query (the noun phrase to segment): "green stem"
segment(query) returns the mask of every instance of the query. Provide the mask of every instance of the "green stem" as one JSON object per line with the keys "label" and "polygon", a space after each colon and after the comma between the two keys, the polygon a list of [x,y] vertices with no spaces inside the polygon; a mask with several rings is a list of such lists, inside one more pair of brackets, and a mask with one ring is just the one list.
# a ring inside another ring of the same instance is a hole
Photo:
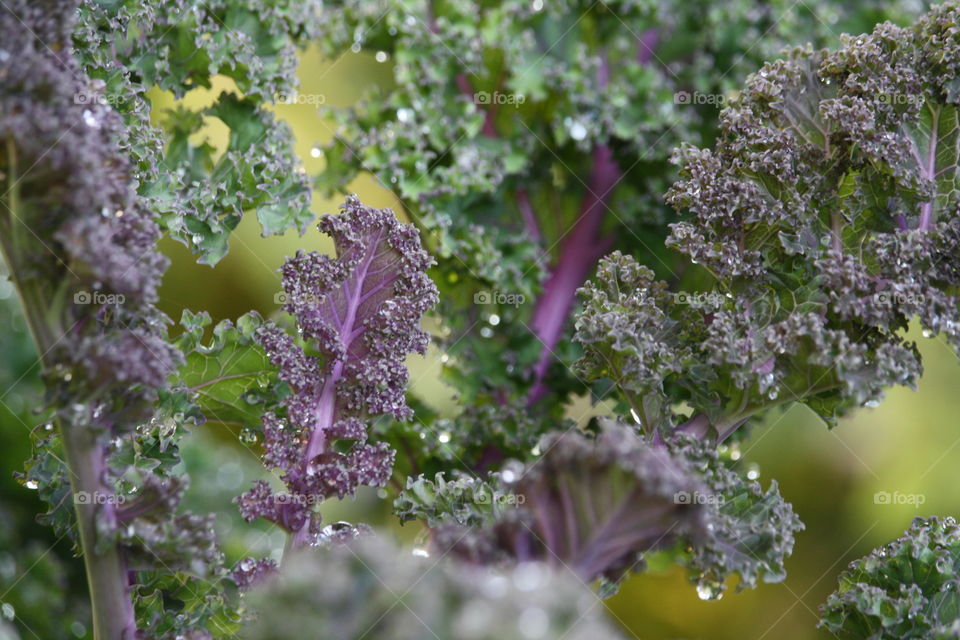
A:
{"label": "green stem", "polygon": [[97,522],[102,518],[113,520],[108,526],[115,526],[115,514],[109,504],[98,505],[96,500],[78,500],[78,496],[109,496],[114,492],[103,480],[105,472],[104,452],[93,430],[67,427],[61,420],[60,431],[70,475],[81,545],[90,593],[95,640],[133,640],[136,634],[135,618],[128,586],[126,566],[117,543],[97,549]]}
{"label": "green stem", "polygon": [[[114,493],[105,480],[106,468],[105,452],[94,429],[88,425],[76,426],[57,419],[70,478],[80,540],[90,594],[94,636],[94,640],[133,640],[136,635],[135,617],[129,591],[127,573],[121,550],[117,544],[98,545],[98,521],[105,519],[108,527],[114,526],[116,516],[111,501],[104,499]],[[17,155],[12,140],[6,143],[7,179],[5,210],[0,215],[0,250],[22,304],[23,312],[39,353],[41,366],[46,373],[51,369],[49,354],[60,338],[61,334],[56,302],[40,288],[39,283],[28,281],[18,268],[32,253],[46,248],[31,246],[29,230],[20,217],[21,207],[18,188]]]}

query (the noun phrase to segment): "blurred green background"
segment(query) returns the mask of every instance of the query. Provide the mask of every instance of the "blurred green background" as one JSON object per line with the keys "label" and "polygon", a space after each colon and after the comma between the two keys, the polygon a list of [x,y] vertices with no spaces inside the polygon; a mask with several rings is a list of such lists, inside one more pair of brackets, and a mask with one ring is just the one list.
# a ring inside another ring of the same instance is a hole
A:
{"label": "blurred green background", "polygon": [[[915,515],[960,515],[960,493],[955,490],[960,460],[960,371],[954,355],[941,339],[926,339],[915,332],[927,369],[918,391],[893,389],[879,409],[864,409],[831,432],[802,406],[768,418],[741,448],[741,464],[755,466],[765,484],[774,478],[807,526],[799,535],[786,582],[738,594],[729,589],[722,601],[702,602],[680,568],[655,569],[629,580],[607,605],[614,619],[642,640],[679,638],[744,639],[779,638],[793,640],[831,637],[816,629],[817,607],[835,587],[836,576],[851,560],[900,535]],[[43,508],[30,488],[18,484],[11,475],[29,454],[29,430],[42,419],[30,413],[42,394],[33,353],[8,286],[0,284],[0,315],[4,332],[0,339],[0,468],[0,599],[41,638],[52,616],[64,616],[55,623],[80,639],[87,636],[82,565],[70,557],[69,544],[31,519]],[[161,308],[176,320],[184,309],[209,311],[215,320],[235,317],[253,308],[268,316],[278,311],[274,296],[280,289],[277,268],[296,249],[331,249],[319,232],[262,239],[254,215],[248,216],[233,236],[229,256],[214,268],[197,265],[187,249],[167,240],[162,248],[173,261],[161,292]],[[193,482],[186,498],[191,509],[216,512],[218,529],[230,558],[280,552],[283,535],[264,526],[243,524],[231,500],[262,474],[256,451],[227,432],[209,425],[196,431],[184,446],[184,456]],[[321,59],[315,51],[307,51],[301,60],[301,92],[324,95],[326,105],[348,106],[372,83],[390,83],[389,67],[361,54],[349,54],[335,61]],[[315,105],[279,105],[276,112],[293,127],[306,171],[313,173],[323,169],[323,155],[313,149],[333,137],[332,125],[317,115]],[[458,409],[451,390],[439,382],[440,354],[432,349],[426,358],[411,358],[412,392],[437,409],[453,414]],[[387,502],[366,491],[355,501],[328,507],[327,520],[347,519],[392,526],[408,540],[419,534],[414,525],[399,528],[389,516]],[[401,204],[372,177],[364,176],[351,187],[368,205],[393,207],[403,217]],[[876,492],[921,495],[924,504],[877,504]],[[204,134],[211,144],[223,149],[226,130],[213,118]],[[222,83],[211,90],[197,90],[186,99],[201,103],[231,85]],[[48,585],[59,580],[76,596],[59,603]],[[314,197],[315,213],[334,212],[338,203]],[[157,110],[173,105],[171,95],[155,94]],[[572,418],[591,409],[586,405],[573,408]]]}

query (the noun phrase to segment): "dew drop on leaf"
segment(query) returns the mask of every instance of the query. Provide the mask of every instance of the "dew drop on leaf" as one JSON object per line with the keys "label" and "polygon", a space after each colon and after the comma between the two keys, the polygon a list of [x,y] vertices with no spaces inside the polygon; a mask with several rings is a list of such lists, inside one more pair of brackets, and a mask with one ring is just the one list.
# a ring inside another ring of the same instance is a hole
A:
{"label": "dew drop on leaf", "polygon": [[697,594],[700,599],[706,601],[712,601],[721,600],[723,593],[721,584],[711,581],[701,581],[696,588]]}

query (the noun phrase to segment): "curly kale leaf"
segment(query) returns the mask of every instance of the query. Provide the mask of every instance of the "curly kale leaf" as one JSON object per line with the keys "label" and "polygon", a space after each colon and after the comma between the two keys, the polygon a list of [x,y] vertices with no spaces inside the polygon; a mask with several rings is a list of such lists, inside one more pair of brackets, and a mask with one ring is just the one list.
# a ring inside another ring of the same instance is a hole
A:
{"label": "curly kale leaf", "polygon": [[621,637],[605,619],[592,594],[570,573],[541,563],[526,563],[506,572],[458,563],[450,559],[422,558],[399,549],[395,544],[367,535],[346,545],[337,545],[321,550],[302,551],[283,566],[280,577],[249,592],[250,605],[260,616],[247,632],[250,639],[292,640],[302,638],[304,629],[329,640],[351,640],[363,636],[379,640],[419,640],[425,637],[452,638],[467,640],[519,640],[533,636],[578,640]]}
{"label": "curly kale leaf", "polygon": [[[309,210],[310,188],[292,148],[292,132],[265,107],[295,94],[297,47],[316,33],[318,4],[311,2],[244,2],[221,0],[200,3],[172,0],[144,3],[126,0],[119,2],[82,2],[73,36],[74,47],[91,80],[71,98],[79,105],[109,105],[123,118],[125,126],[120,141],[131,160],[141,196],[169,234],[199,254],[201,263],[215,264],[227,253],[229,236],[246,211],[256,211],[265,236],[293,228],[303,233],[313,217]],[[181,104],[166,114],[154,114],[148,91],[155,86],[173,92],[178,99],[196,87],[210,88],[216,75],[233,81],[237,92],[222,92],[209,107],[195,110]],[[206,118],[218,118],[229,130],[229,143],[221,154],[207,143],[193,144],[189,138],[202,129]]]}
{"label": "curly kale leaf", "polygon": [[269,469],[278,469],[291,494],[276,494],[262,481],[238,500],[246,519],[263,517],[296,534],[303,543],[321,534],[318,504],[331,496],[353,495],[359,485],[382,486],[389,480],[395,454],[386,443],[367,443],[369,421],[385,414],[404,421],[413,415],[405,399],[408,374],[404,360],[412,352],[424,353],[430,337],[420,327],[421,316],[436,303],[438,291],[426,273],[433,260],[422,248],[416,229],[398,221],[390,209],[372,209],[351,195],[343,206],[342,214],[324,216],[319,227],[334,239],[336,257],[301,251],[282,268],[284,288],[288,297],[284,308],[295,318],[301,341],[275,325],[263,325],[255,335],[291,392],[282,399],[278,411],[263,415],[265,443],[264,462]]}
{"label": "curly kale leaf", "polygon": [[960,527],[953,518],[923,518],[917,517],[902,537],[874,551],[866,557],[855,561],[840,575],[838,588],[821,608],[820,626],[842,639],[896,640],[908,638],[946,640],[960,638]]}

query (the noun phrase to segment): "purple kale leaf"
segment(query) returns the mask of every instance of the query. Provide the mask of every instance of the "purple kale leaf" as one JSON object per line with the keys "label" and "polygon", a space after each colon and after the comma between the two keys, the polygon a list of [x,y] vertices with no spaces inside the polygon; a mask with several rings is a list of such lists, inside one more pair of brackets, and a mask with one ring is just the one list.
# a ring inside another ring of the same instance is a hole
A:
{"label": "purple kale leaf", "polygon": [[515,470],[508,468],[496,475],[503,482],[494,494],[517,507],[498,514],[493,525],[469,531],[454,525],[438,527],[434,532],[434,544],[441,550],[450,550],[460,558],[484,564],[542,561],[573,570],[584,581],[604,580],[612,584],[630,572],[644,568],[643,553],[673,546],[680,540],[699,540],[709,536],[709,509],[706,504],[692,500],[692,496],[706,495],[709,490],[686,461],[670,453],[665,447],[648,442],[627,426],[607,420],[594,439],[576,431],[558,432],[545,436],[540,446],[545,452],[541,458]]}
{"label": "purple kale leaf", "polygon": [[775,481],[765,492],[757,481],[743,477],[728,466],[711,443],[682,433],[668,439],[642,437],[631,427],[605,419],[593,439],[575,431],[553,433],[542,440],[543,457],[524,465],[512,463],[483,481],[458,478],[454,482],[414,480],[396,503],[405,518],[424,518],[433,530],[433,547],[478,564],[510,565],[535,560],[571,569],[584,581],[601,580],[602,592],[611,594],[622,577],[645,568],[644,554],[662,550],[672,552],[689,570],[702,599],[720,599],[730,576],[737,575],[737,590],[755,587],[758,581],[777,582],[785,578],[784,560],[792,553],[795,533],[803,528],[792,507],[781,498]]}
{"label": "purple kale leaf", "polygon": [[437,302],[437,288],[425,273],[433,261],[423,249],[415,228],[397,221],[391,210],[369,208],[350,196],[339,215],[326,215],[318,226],[335,242],[336,258],[315,252],[300,252],[281,268],[287,298],[284,308],[297,320],[298,339],[275,325],[265,325],[256,336],[292,392],[282,400],[280,410],[263,416],[265,466],[279,470],[289,493],[275,493],[263,481],[238,499],[245,518],[263,517],[298,535],[300,543],[319,535],[320,516],[313,507],[328,498],[353,495],[359,485],[383,486],[390,477],[395,453],[385,444],[367,443],[368,420],[385,414],[403,420],[413,415],[404,398],[408,375],[404,360],[410,352],[425,353],[430,337],[419,327],[421,316]]}

